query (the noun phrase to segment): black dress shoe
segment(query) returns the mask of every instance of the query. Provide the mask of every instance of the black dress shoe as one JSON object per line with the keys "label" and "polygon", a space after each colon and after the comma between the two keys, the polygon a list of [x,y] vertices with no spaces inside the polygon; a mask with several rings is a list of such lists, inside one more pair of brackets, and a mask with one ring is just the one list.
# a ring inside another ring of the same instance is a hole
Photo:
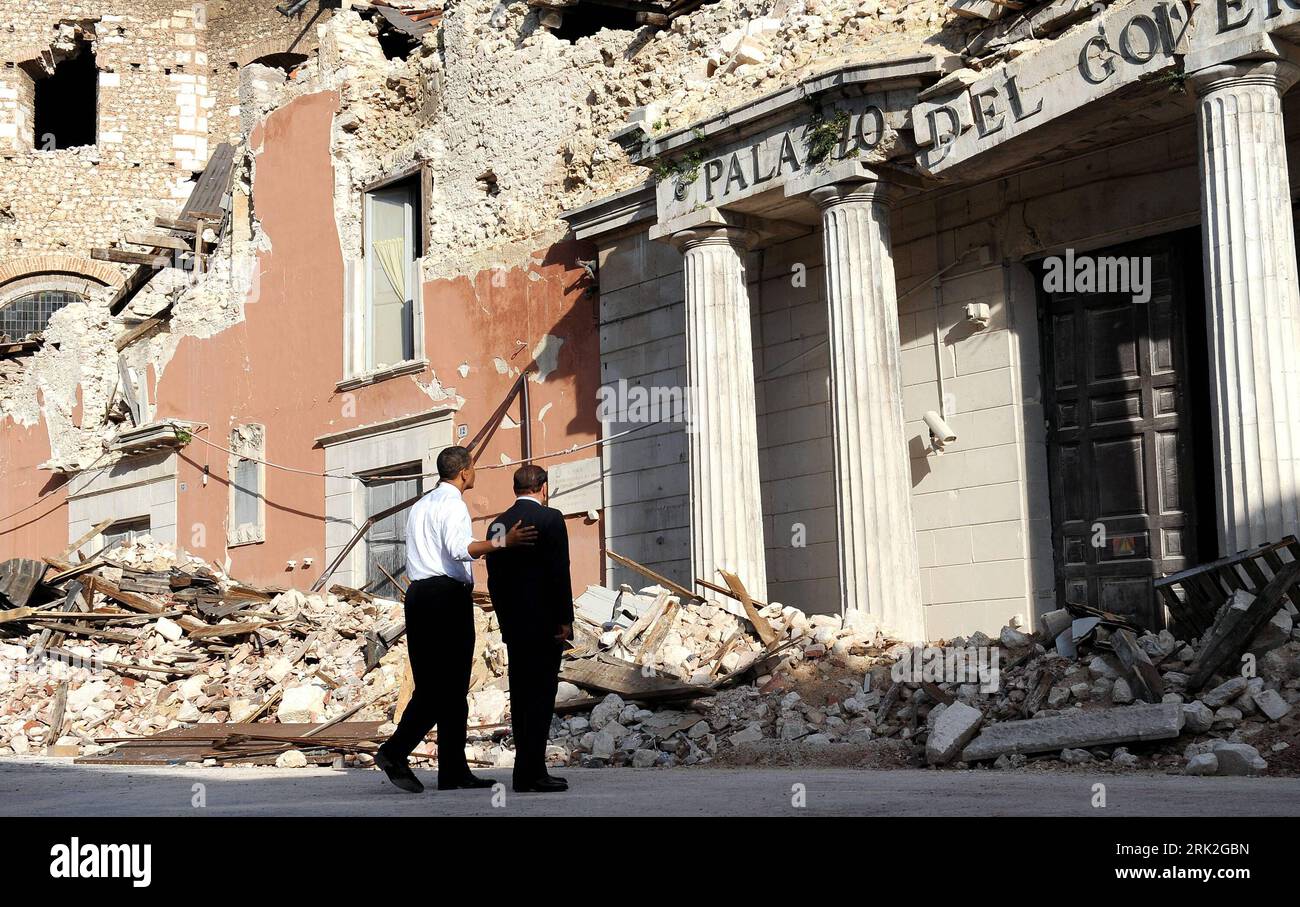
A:
{"label": "black dress shoe", "polygon": [[444,782],[439,779],[438,786],[438,790],[473,789],[486,789],[491,788],[497,783],[491,779],[481,778],[472,774],[468,774],[455,782]]}
{"label": "black dress shoe", "polygon": [[517,793],[530,792],[544,793],[549,792],[563,792],[568,790],[567,782],[547,776],[528,782],[515,782],[512,789]]}
{"label": "black dress shoe", "polygon": [[389,781],[395,786],[408,793],[418,794],[424,792],[424,786],[415,775],[405,760],[399,762],[386,754],[381,749],[375,753],[374,760],[377,767],[384,771]]}
{"label": "black dress shoe", "polygon": [[543,777],[545,780],[562,785],[566,790],[569,785],[567,779],[562,777],[556,776],[546,773]]}

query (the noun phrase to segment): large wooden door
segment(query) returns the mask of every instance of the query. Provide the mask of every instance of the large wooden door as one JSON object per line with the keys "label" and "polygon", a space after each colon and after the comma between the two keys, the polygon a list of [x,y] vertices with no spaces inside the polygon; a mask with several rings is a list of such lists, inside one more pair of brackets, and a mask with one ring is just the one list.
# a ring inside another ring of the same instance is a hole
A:
{"label": "large wooden door", "polygon": [[1153,629],[1164,625],[1163,611],[1152,601],[1150,579],[1195,564],[1196,534],[1190,403],[1185,334],[1187,253],[1173,239],[1158,239],[1089,254],[1096,256],[1151,256],[1151,299],[1137,304],[1130,293],[1043,293],[1048,446],[1057,588],[1060,601],[1087,604],[1131,618]]}

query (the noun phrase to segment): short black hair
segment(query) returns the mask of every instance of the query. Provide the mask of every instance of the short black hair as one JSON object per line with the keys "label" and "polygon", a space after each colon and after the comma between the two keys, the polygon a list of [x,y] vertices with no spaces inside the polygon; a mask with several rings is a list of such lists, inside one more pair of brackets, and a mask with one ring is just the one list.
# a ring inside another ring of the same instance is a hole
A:
{"label": "short black hair", "polygon": [[539,466],[532,464],[525,464],[516,471],[513,478],[514,491],[518,494],[538,492],[548,480],[548,476],[545,470]]}
{"label": "short black hair", "polygon": [[453,479],[467,468],[473,464],[468,450],[461,446],[450,446],[441,451],[437,458],[437,468],[440,479],[447,480]]}

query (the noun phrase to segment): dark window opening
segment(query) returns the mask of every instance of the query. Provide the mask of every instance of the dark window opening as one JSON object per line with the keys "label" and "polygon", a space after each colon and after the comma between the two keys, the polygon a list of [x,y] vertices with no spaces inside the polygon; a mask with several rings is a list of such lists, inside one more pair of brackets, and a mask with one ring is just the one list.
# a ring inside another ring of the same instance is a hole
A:
{"label": "dark window opening", "polygon": [[43,332],[54,312],[71,303],[82,301],[82,297],[74,293],[55,290],[41,290],[20,297],[0,309],[0,335],[5,335],[14,340],[21,339],[28,334]]}
{"label": "dark window opening", "polygon": [[114,523],[105,529],[102,534],[103,546],[105,550],[133,544],[139,536],[149,534],[151,529],[150,517],[145,516],[121,520]]}
{"label": "dark window opening", "polygon": [[251,61],[253,63],[282,70],[286,75],[291,74],[293,70],[307,60],[307,55],[289,52],[268,54]]}
{"label": "dark window opening", "polygon": [[36,79],[34,105],[34,148],[41,150],[56,150],[96,144],[97,71],[94,54],[88,42],[80,41],[74,55],[57,63],[53,74]]}
{"label": "dark window opening", "polygon": [[563,11],[561,25],[552,31],[556,37],[571,42],[594,35],[602,29],[623,30],[634,30],[638,28],[636,11],[632,10],[587,3],[569,8]]}
{"label": "dark window opening", "polygon": [[381,26],[378,39],[382,51],[387,59],[405,59],[414,50],[420,46],[420,41],[407,33],[395,28],[386,28]]}

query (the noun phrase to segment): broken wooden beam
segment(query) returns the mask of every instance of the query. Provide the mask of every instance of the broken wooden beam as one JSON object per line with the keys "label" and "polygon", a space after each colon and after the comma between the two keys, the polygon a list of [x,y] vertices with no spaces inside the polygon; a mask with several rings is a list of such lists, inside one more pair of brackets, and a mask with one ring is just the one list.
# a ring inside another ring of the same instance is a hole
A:
{"label": "broken wooden beam", "polygon": [[1159,672],[1145,651],[1141,649],[1131,631],[1124,629],[1115,629],[1111,635],[1111,645],[1120,662],[1129,673],[1133,682],[1134,690],[1141,699],[1150,703],[1161,703],[1164,693],[1164,684]]}
{"label": "broken wooden beam", "polygon": [[770,650],[779,642],[780,636],[766,619],[759,614],[743,584],[737,575],[728,571],[718,568],[719,573],[737,598],[742,602],[747,618],[754,627],[765,647]]}
{"label": "broken wooden beam", "polygon": [[1282,608],[1286,594],[1300,577],[1300,561],[1286,564],[1258,594],[1251,598],[1247,594],[1235,594],[1206,635],[1188,672],[1187,690],[1192,693],[1200,689],[1210,678],[1234,665],[1246,651],[1254,637]]}
{"label": "broken wooden beam", "polygon": [[123,333],[115,342],[115,347],[119,352],[170,319],[175,302],[170,302],[156,313]]}
{"label": "broken wooden beam", "polygon": [[127,232],[125,239],[128,244],[144,246],[153,249],[162,248],[180,251],[190,251],[192,247],[190,243],[180,238],[160,233]]}
{"label": "broken wooden beam", "polygon": [[92,248],[91,255],[93,259],[118,263],[129,264],[160,269],[173,266],[175,259],[169,255],[140,252],[111,248]]}
{"label": "broken wooden beam", "polygon": [[645,671],[641,666],[603,654],[592,658],[568,660],[561,663],[560,678],[578,686],[606,693],[616,693],[625,698],[648,702],[676,699],[693,699],[713,695],[713,690],[708,687],[690,685]]}
{"label": "broken wooden beam", "polygon": [[605,553],[611,560],[648,578],[658,585],[676,594],[683,603],[704,600],[701,596],[629,558],[625,557],[607,549]]}
{"label": "broken wooden beam", "polygon": [[669,597],[662,612],[656,619],[652,627],[647,633],[643,644],[635,659],[636,664],[642,665],[663,644],[664,640],[681,608],[679,600],[674,597]]}
{"label": "broken wooden beam", "polygon": [[[159,616],[168,609],[142,596],[121,590],[117,585],[101,576],[88,576],[85,581],[87,592],[98,592],[130,609],[155,616]],[[208,625],[191,617],[181,617],[176,622],[188,632],[206,628]]]}

